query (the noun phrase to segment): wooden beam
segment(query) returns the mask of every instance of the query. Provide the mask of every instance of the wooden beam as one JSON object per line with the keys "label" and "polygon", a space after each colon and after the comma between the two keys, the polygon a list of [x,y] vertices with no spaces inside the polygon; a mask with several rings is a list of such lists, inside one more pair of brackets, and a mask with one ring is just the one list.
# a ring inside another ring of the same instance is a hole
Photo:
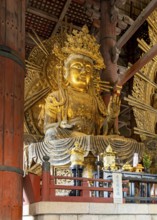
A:
{"label": "wooden beam", "polygon": [[130,27],[123,35],[118,41],[116,45],[117,48],[120,49],[125,45],[125,44],[133,35],[144,22],[150,14],[154,11],[157,6],[157,0],[152,0],[147,6],[141,13],[135,21]]}
{"label": "wooden beam", "polygon": [[29,6],[29,0],[26,0],[26,10]]}
{"label": "wooden beam", "polygon": [[55,35],[57,33],[58,29],[60,26],[66,14],[66,12],[67,12],[70,5],[72,1],[73,0],[67,0],[62,11],[58,21],[52,33],[52,35]]}
{"label": "wooden beam", "polygon": [[[109,82],[113,85],[114,85],[117,80],[118,76],[117,69],[117,61],[116,59],[117,57],[115,49],[116,41],[116,31],[117,17],[116,10],[114,10],[114,5],[111,4],[110,1],[100,1],[100,6],[101,10],[100,13],[101,17],[100,28],[100,37],[101,49],[101,53],[103,57],[106,68],[104,72],[102,74],[102,79]],[[105,104],[107,105],[108,97],[107,95],[107,100]]]}
{"label": "wooden beam", "polygon": [[85,2],[85,0],[72,0],[72,1],[77,3],[81,5],[83,5]]}
{"label": "wooden beam", "polygon": [[41,10],[33,8],[34,7],[29,7],[29,9],[28,7],[26,11],[33,14],[41,17],[54,22],[58,22],[58,18],[53,16],[51,16],[47,13]]}
{"label": "wooden beam", "polygon": [[[28,7],[27,10],[27,12],[41,17],[51,21],[54,22],[58,23],[59,21],[59,19],[57,17],[51,16],[47,13],[42,11],[43,10],[36,9],[32,7]],[[82,28],[76,25],[72,25],[73,28],[78,30],[82,30],[80,29]],[[60,25],[64,24],[66,22],[60,21]]]}
{"label": "wooden beam", "polygon": [[153,57],[157,55],[157,44],[156,44],[144,55],[133,65],[123,74],[120,74],[119,76],[118,85],[122,86],[123,85],[132,77],[134,76],[134,74],[138,72],[141,68],[151,60],[153,59]]}

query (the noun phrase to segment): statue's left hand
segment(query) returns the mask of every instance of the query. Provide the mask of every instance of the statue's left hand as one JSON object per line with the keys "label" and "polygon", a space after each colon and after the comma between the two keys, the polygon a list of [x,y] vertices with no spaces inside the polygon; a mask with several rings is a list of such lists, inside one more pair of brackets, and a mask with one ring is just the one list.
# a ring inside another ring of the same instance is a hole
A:
{"label": "statue's left hand", "polygon": [[113,119],[118,117],[120,111],[120,107],[121,103],[119,96],[117,94],[113,94],[115,95],[111,96],[108,106],[108,114],[109,118],[113,118]]}

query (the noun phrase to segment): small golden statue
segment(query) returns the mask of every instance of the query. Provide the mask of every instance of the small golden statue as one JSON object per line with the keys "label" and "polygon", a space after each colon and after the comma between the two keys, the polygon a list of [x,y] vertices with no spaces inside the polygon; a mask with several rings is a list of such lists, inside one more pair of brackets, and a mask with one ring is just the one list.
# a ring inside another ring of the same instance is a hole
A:
{"label": "small golden statue", "polygon": [[70,152],[71,156],[70,158],[71,164],[72,167],[76,165],[78,165],[83,166],[84,164],[84,155],[85,151],[79,146],[79,142],[75,142],[74,147],[75,148],[72,148]]}
{"label": "small golden statue", "polygon": [[132,172],[133,171],[133,167],[128,163],[130,162],[126,162],[122,167],[122,170]]}
{"label": "small golden statue", "polygon": [[135,172],[142,172],[144,168],[142,165],[143,164],[137,164],[136,169],[135,167]]}

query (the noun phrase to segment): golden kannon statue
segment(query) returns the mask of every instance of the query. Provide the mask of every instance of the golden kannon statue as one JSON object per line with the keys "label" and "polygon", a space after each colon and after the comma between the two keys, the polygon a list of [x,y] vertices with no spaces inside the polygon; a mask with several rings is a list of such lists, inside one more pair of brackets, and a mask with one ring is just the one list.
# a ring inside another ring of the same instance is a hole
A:
{"label": "golden kannon statue", "polygon": [[[51,38],[44,42],[41,42],[31,53],[28,62],[29,71],[25,84],[26,88],[25,93],[25,132],[30,134],[34,137],[39,136],[44,134],[44,138],[36,143],[31,144],[27,149],[27,162],[29,167],[33,159],[37,163],[42,163],[43,154],[50,156],[50,163],[55,166],[58,165],[64,165],[70,163],[70,156],[69,152],[73,149],[76,142],[78,143],[78,148],[83,150],[85,158],[91,152],[95,156],[103,152],[110,143],[115,152],[120,153],[121,159],[125,159],[132,160],[132,156],[135,150],[140,154],[143,150],[143,146],[135,141],[119,136],[117,127],[115,125],[115,120],[118,116],[120,108],[120,102],[118,94],[112,92],[112,87],[106,82],[101,81],[100,76],[100,71],[105,67],[104,62],[99,50],[99,45],[94,37],[89,34],[88,28],[85,25],[80,32],[75,30],[70,34],[62,39],[61,37]],[[112,95],[107,108],[100,94],[105,89]],[[39,106],[43,107],[40,110]]]}
{"label": "golden kannon statue", "polygon": [[[50,93],[46,99],[45,108],[44,128],[45,136],[45,140],[50,140],[65,137],[65,129],[68,136],[93,135],[107,134],[109,130],[114,124],[114,119],[118,116],[120,104],[119,97],[115,94],[111,100],[107,109],[100,95],[99,89],[94,82],[95,78],[99,76],[98,70],[104,68],[103,59],[99,51],[99,46],[93,36],[89,35],[87,27],[85,25],[80,32],[75,31],[70,35],[68,35],[67,40],[64,47],[58,52],[58,47],[56,53],[62,65],[58,65],[58,74],[60,71],[63,77],[58,84],[59,88],[57,91]],[[117,135],[117,130],[113,129],[112,132]],[[60,58],[62,52],[62,56],[63,62]]]}

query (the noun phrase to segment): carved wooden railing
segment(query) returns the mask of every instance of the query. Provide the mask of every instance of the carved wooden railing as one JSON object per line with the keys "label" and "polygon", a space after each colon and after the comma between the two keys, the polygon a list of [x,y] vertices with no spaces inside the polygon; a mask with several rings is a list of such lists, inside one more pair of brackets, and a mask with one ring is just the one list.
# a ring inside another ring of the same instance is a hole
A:
{"label": "carved wooden railing", "polygon": [[[95,202],[112,203],[113,201],[113,195],[112,180],[95,179],[91,178],[78,178],[74,177],[54,176],[50,176],[49,183],[47,181],[46,185],[43,181],[42,190],[42,201],[64,201],[69,202],[67,201],[84,202]],[[77,186],[65,185],[64,184],[60,185],[56,184],[58,179],[59,180],[69,180],[77,182],[78,181],[80,185],[81,186]],[[70,195],[63,196],[57,195],[57,190],[68,190],[70,194],[74,194],[74,196],[68,196]],[[125,194],[128,190],[128,188],[127,187],[122,189]],[[124,185],[128,183],[128,181],[123,181]],[[108,187],[104,186],[108,184]],[[104,192],[108,192],[104,194]]]}
{"label": "carved wooden railing", "polygon": [[[88,178],[76,177],[58,176],[54,176],[50,175],[50,168],[49,157],[45,156],[44,161],[42,167],[42,177],[36,176],[38,175],[28,174],[24,179],[24,181],[25,203],[32,203],[40,201],[62,201],[69,202],[67,201],[84,202],[96,202],[113,203],[113,193],[112,180],[106,179]],[[70,192],[68,194],[58,195],[58,190],[66,191]],[[128,190],[127,186],[120,189],[123,191],[124,196]],[[67,185],[67,180],[73,182],[73,185]],[[63,180],[64,184],[57,184],[59,180]],[[127,184],[128,182],[126,179],[122,184]],[[126,200],[122,198],[123,202]]]}
{"label": "carved wooden railing", "polygon": [[[90,202],[109,203],[113,203],[113,195],[112,180],[97,179],[91,178],[81,178],[61,176],[52,176],[47,172],[43,173],[43,175],[41,179],[37,176],[34,177],[34,175],[30,174],[25,177],[25,191],[27,191],[27,203],[32,203],[42,201],[49,201],[78,202]],[[80,186],[69,185],[63,184],[57,184],[57,180],[69,180],[74,182],[79,182]],[[122,183],[127,186],[126,187],[124,186],[122,190],[124,195],[127,193],[128,189],[127,185],[128,181],[126,180]],[[70,193],[67,195],[58,195],[56,191],[61,190],[67,191]],[[70,196],[69,194],[74,194],[74,196]],[[125,202],[125,199],[123,199],[123,202]],[[27,184],[27,188],[26,190],[26,186]]]}
{"label": "carved wooden railing", "polygon": [[[43,161],[43,166],[42,177],[32,174],[27,175],[24,179],[24,181],[25,203],[32,203],[42,201],[61,201],[68,202],[72,201],[77,202],[90,202],[109,203],[113,203],[113,195],[112,178],[108,179],[86,178],[79,177],[59,176],[54,176],[50,175],[50,163],[46,159],[44,163]],[[140,173],[122,172],[122,188],[121,186],[123,197],[123,202],[140,203],[157,203],[157,175],[151,174]],[[65,194],[57,195],[59,190],[69,192]],[[151,195],[151,189],[154,185],[154,195]],[[67,181],[71,181],[73,185],[67,185]],[[138,192],[138,196],[135,191],[137,186]],[[58,184],[58,182],[62,182],[62,184]],[[112,177],[112,174],[109,170],[109,172]]]}

